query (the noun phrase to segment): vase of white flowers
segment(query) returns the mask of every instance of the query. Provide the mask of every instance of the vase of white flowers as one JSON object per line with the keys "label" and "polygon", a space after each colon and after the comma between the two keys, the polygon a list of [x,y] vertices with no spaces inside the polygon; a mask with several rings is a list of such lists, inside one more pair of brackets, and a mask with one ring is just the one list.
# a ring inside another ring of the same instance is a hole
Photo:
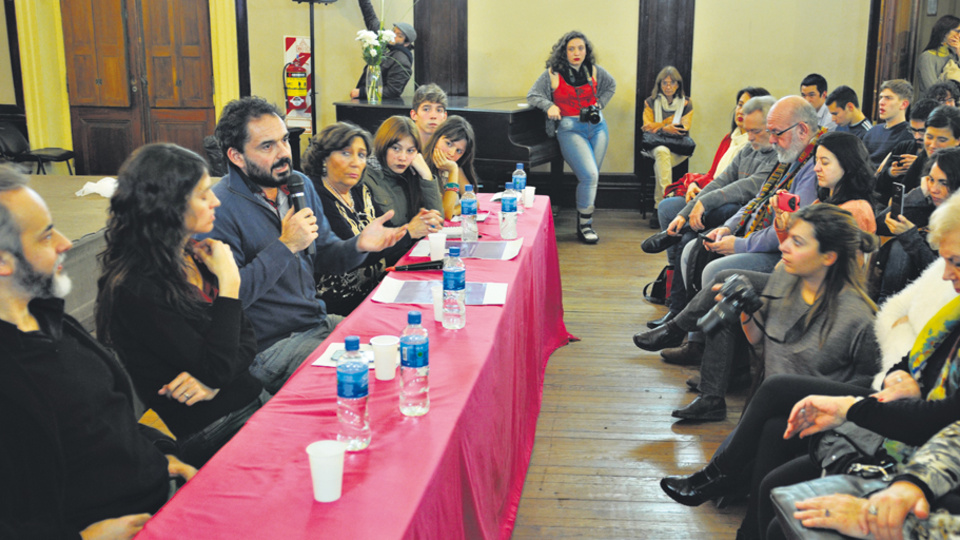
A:
{"label": "vase of white flowers", "polygon": [[361,42],[362,56],[367,65],[365,86],[368,103],[377,104],[382,101],[382,93],[383,83],[381,75],[381,64],[389,44],[393,43],[396,36],[392,30],[381,29],[377,32],[366,30],[358,31],[356,40]]}

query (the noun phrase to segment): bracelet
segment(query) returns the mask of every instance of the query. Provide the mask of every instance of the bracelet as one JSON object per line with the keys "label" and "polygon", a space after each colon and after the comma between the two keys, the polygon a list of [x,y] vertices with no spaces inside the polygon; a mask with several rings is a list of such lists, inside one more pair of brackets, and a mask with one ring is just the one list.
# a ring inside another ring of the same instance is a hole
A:
{"label": "bracelet", "polygon": [[450,182],[444,185],[444,191],[455,191],[459,192],[459,184],[454,182]]}

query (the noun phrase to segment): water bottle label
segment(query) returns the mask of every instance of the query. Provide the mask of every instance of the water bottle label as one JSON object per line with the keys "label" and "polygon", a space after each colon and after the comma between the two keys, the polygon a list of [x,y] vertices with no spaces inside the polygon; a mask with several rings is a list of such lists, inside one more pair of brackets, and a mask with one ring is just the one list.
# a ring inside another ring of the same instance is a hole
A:
{"label": "water bottle label", "polygon": [[521,192],[525,189],[527,180],[526,176],[522,176],[516,175],[518,176],[513,176],[512,181],[514,185],[514,190]]}
{"label": "water bottle label", "polygon": [[501,212],[517,212],[517,201],[516,197],[512,196],[503,196],[501,200]]}
{"label": "water bottle label", "polygon": [[451,269],[443,269],[443,290],[446,291],[465,290],[465,270],[462,268],[455,268]]}
{"label": "water bottle label", "polygon": [[477,215],[477,199],[462,199],[461,202],[461,215]]}
{"label": "water bottle label", "polygon": [[363,363],[355,362],[357,363],[346,363],[337,367],[337,396],[343,398],[360,398],[368,395],[369,383],[369,367]]}
{"label": "water bottle label", "polygon": [[417,368],[425,367],[429,365],[429,340],[422,343],[407,343],[401,342],[400,350],[401,354],[401,363],[402,367]]}

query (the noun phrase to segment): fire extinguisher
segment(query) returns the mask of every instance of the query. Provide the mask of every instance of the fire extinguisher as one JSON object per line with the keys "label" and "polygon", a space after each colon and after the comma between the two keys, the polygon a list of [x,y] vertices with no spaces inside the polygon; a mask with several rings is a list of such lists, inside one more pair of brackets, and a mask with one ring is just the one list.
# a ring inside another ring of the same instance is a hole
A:
{"label": "fire extinguisher", "polygon": [[308,94],[307,82],[308,80],[306,68],[304,66],[309,59],[309,53],[299,53],[297,57],[291,62],[285,65],[283,72],[284,86],[288,110],[304,110],[308,107],[306,98]]}

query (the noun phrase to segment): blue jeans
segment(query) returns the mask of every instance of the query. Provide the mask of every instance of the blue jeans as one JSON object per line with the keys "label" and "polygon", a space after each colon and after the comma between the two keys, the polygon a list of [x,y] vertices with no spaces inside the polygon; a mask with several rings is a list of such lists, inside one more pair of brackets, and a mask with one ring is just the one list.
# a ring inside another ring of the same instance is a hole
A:
{"label": "blue jeans", "polygon": [[556,134],[564,159],[577,177],[578,183],[576,198],[577,209],[579,213],[589,214],[593,213],[600,168],[606,152],[609,140],[609,134],[605,120],[602,116],[599,124],[591,124],[587,122],[581,122],[575,117],[563,117],[560,122]]}
{"label": "blue jeans", "polygon": [[305,331],[293,333],[289,336],[275,343],[257,355],[249,370],[254,377],[261,381],[266,391],[272,394],[276,394],[289,377],[298,369],[301,364],[329,335],[339,322],[343,320],[343,316],[327,314],[325,319],[316,326]]}
{"label": "blue jeans", "polygon": [[264,390],[255,400],[243,407],[219,418],[201,430],[179,441],[180,451],[180,456],[183,462],[198,468],[203,465],[242,428],[246,421],[264,404],[270,399],[271,395]]}

